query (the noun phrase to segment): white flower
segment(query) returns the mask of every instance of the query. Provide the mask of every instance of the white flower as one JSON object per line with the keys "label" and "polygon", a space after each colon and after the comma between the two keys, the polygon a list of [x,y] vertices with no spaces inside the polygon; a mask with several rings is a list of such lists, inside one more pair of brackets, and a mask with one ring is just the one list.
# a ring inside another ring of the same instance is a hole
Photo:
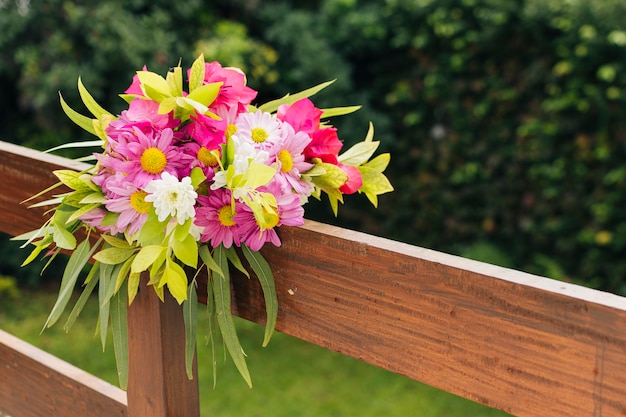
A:
{"label": "white flower", "polygon": [[170,216],[175,217],[178,223],[182,225],[191,217],[195,217],[195,204],[197,195],[192,186],[190,177],[185,177],[179,182],[177,178],[166,172],[163,172],[160,179],[150,181],[144,190],[149,194],[145,197],[145,201],[153,203],[158,218],[161,222],[165,220]]}

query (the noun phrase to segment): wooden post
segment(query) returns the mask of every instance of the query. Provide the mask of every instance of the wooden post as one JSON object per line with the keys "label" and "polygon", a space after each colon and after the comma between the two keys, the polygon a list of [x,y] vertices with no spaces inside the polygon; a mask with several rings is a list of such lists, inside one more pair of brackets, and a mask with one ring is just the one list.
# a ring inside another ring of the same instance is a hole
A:
{"label": "wooden post", "polygon": [[199,417],[199,393],[197,375],[197,363],[194,359],[194,379],[190,381],[186,374],[185,361],[185,337],[183,313],[181,308],[166,289],[165,294],[165,302],[161,302],[152,289],[146,286],[147,278],[143,276],[140,291],[128,310],[129,375],[127,395],[128,417]]}

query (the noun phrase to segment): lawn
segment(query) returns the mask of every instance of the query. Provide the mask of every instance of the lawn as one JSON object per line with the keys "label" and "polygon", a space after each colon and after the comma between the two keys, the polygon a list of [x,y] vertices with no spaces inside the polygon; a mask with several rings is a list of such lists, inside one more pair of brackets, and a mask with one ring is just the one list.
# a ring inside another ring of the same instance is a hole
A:
{"label": "lawn", "polygon": [[[263,327],[238,319],[237,324],[242,343],[246,350],[254,388],[249,389],[230,362],[224,360],[223,352],[218,354],[217,384],[214,388],[210,349],[201,340],[199,344],[199,378],[202,415],[225,417],[256,417],[369,416],[404,417],[505,416],[506,414],[437,390],[409,379],[279,333],[275,335],[268,347],[261,348]],[[19,300],[0,299],[0,328],[112,383],[117,383],[112,344],[103,353],[98,338],[94,336],[97,313],[96,299],[92,300],[69,333],[65,333],[60,325],[39,333],[56,296],[52,291],[23,292]],[[201,322],[200,334],[205,335],[206,322]]]}

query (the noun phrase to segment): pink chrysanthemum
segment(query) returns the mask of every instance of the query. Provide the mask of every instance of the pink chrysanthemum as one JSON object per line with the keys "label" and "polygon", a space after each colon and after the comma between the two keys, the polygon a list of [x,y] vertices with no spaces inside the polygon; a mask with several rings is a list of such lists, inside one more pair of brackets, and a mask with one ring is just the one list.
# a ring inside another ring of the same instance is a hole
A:
{"label": "pink chrysanthemum", "polygon": [[211,192],[209,196],[200,195],[197,200],[196,216],[194,224],[202,229],[200,241],[205,242],[210,242],[211,246],[215,247],[221,244],[228,248],[233,245],[240,246],[240,241],[239,224],[235,218],[242,209],[244,205],[236,201],[233,208],[231,193],[228,189],[218,189]]}
{"label": "pink chrysanthemum", "polygon": [[202,146],[213,149],[225,142],[225,132],[227,128],[227,122],[223,119],[216,120],[208,116],[196,113],[190,116],[190,120],[180,130],[181,136],[186,139],[191,138]]}
{"label": "pink chrysanthemum", "polygon": [[115,150],[124,160],[110,160],[110,164],[114,171],[123,173],[128,176],[128,180],[133,182],[139,188],[144,188],[150,181],[161,178],[161,173],[166,172],[178,178],[178,170],[183,168],[191,162],[190,157],[182,152],[180,148],[174,144],[173,130],[167,128],[162,131],[153,135],[147,135],[135,128],[136,142],[120,143]]}
{"label": "pink chrysanthemum", "polygon": [[131,236],[139,231],[146,221],[149,212],[152,205],[144,200],[147,194],[144,190],[139,189],[134,183],[124,180],[124,175],[118,174],[115,181],[109,183],[108,188],[111,193],[115,193],[113,197],[108,199],[104,204],[108,211],[120,214],[115,224],[115,228],[120,231],[127,231]]}
{"label": "pink chrysanthemum", "polygon": [[244,140],[253,145],[255,149],[262,150],[267,150],[273,147],[281,138],[281,129],[282,123],[269,113],[258,110],[253,113],[241,113],[237,119],[236,126],[236,135],[240,140]]}
{"label": "pink chrysanthemum", "polygon": [[268,153],[273,157],[276,164],[277,172],[275,179],[282,187],[285,192],[289,192],[293,191],[303,196],[309,196],[313,189],[313,184],[301,178],[301,173],[308,171],[314,166],[310,163],[306,162],[303,153],[304,150],[311,141],[311,139],[305,132],[295,132],[293,128],[287,123],[283,123],[281,127],[281,138]]}
{"label": "pink chrysanthemum", "polygon": [[304,210],[300,203],[300,199],[297,193],[284,193],[279,184],[275,183],[271,183],[264,187],[260,187],[257,191],[270,193],[275,196],[277,207],[272,211],[268,211],[263,208],[264,222],[271,227],[261,228],[251,208],[245,205],[241,211],[233,219],[240,225],[241,243],[246,245],[254,251],[259,251],[266,242],[270,242],[276,246],[280,246],[281,242],[276,232],[276,227],[283,225],[292,226],[298,226],[304,224]]}

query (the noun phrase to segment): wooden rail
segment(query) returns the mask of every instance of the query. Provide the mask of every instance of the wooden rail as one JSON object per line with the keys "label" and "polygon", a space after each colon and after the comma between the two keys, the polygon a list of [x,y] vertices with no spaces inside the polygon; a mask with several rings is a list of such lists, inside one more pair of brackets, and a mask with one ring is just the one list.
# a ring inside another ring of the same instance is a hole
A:
{"label": "wooden rail", "polygon": [[[458,395],[519,416],[626,416],[626,299],[622,297],[331,226],[309,221],[303,227],[280,229],[283,247],[262,250],[275,273],[279,303],[278,330]],[[0,142],[0,231],[14,235],[40,226],[42,211],[25,209],[19,202],[54,182],[49,171],[63,167],[81,168],[70,161]],[[130,385],[125,412],[132,417],[155,416],[175,416],[176,403],[187,399],[197,402],[197,385],[181,385],[186,376],[162,361],[165,355],[149,359],[159,364],[158,377],[151,379],[153,398],[148,398],[136,381],[145,381],[141,367],[133,367],[132,350],[155,351],[154,342],[171,351],[171,338],[142,336],[131,339]],[[264,320],[263,299],[256,281],[234,277],[234,313],[258,323]],[[128,313],[136,329],[152,329],[157,332],[169,331],[166,321],[181,319],[165,305],[134,308]],[[12,347],[0,333],[0,369],[6,365],[4,349],[13,350],[11,367],[31,367],[32,354]],[[0,411],[12,392],[23,392],[21,383],[0,384]],[[112,388],[87,383],[86,388],[105,398]],[[7,410],[13,417],[51,415],[45,409],[32,413]],[[69,409],[60,414],[67,416],[85,416],[83,411]],[[111,401],[112,406],[125,405],[118,392]],[[83,393],[69,383],[69,392]],[[156,402],[161,405],[152,409],[145,404]],[[196,409],[181,415],[198,415]],[[82,378],[69,378],[79,384]],[[6,380],[0,370],[0,380]]]}

